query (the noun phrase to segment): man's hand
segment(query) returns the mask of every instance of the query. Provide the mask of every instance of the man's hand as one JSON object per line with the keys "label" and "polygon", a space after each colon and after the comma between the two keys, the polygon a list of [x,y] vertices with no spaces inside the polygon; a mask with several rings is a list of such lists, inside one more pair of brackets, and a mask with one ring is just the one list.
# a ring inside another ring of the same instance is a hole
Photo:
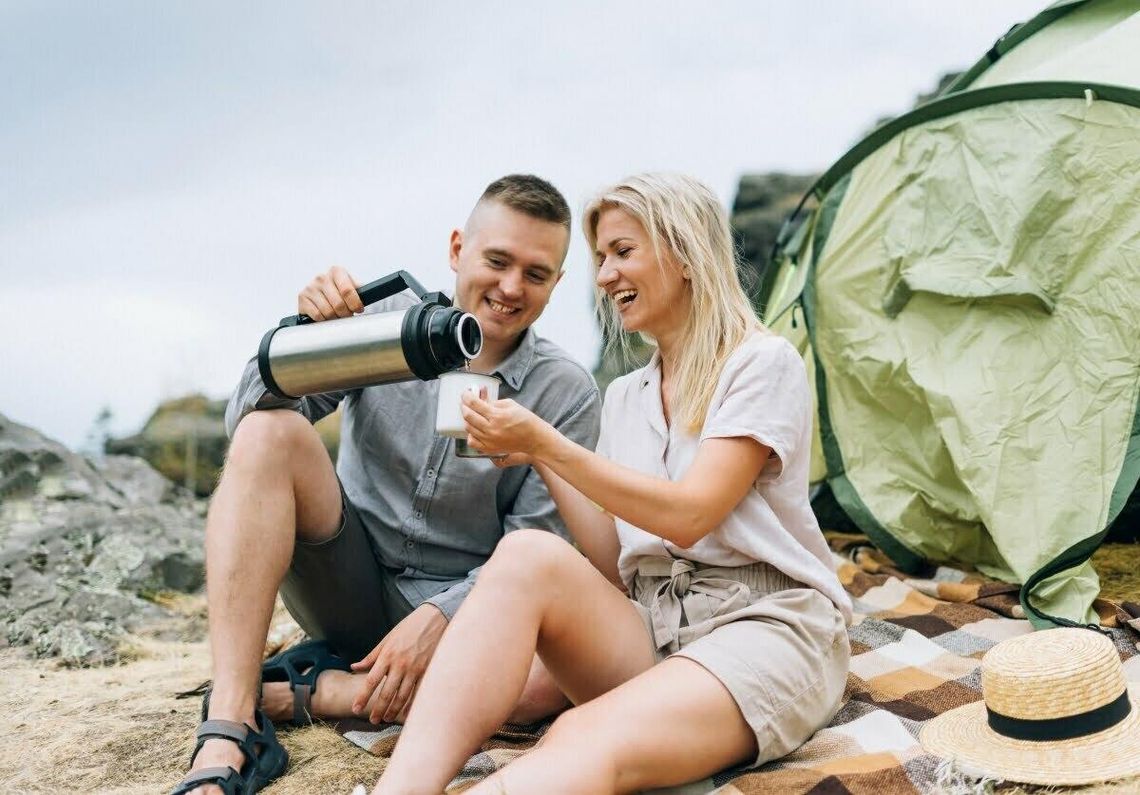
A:
{"label": "man's hand", "polygon": [[355,279],[342,267],[334,266],[327,273],[318,275],[298,295],[298,314],[307,315],[314,321],[348,317],[363,311],[364,306],[359,296]]}
{"label": "man's hand", "polygon": [[353,703],[353,712],[360,715],[376,695],[369,716],[371,723],[403,721],[424,673],[448,623],[443,613],[434,605],[426,603],[421,605],[394,627],[366,657],[350,666],[354,672],[369,671]]}

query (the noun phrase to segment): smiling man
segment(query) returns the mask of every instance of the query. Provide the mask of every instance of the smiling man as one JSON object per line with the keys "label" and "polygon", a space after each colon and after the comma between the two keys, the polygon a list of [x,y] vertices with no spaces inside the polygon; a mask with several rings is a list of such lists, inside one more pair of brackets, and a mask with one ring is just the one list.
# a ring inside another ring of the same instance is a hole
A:
{"label": "smiling man", "polygon": [[[541,477],[529,467],[497,468],[487,459],[456,457],[453,440],[433,433],[438,382],[411,381],[289,401],[272,396],[260,379],[255,356],[248,365],[225,414],[231,442],[226,465],[209,510],[206,531],[207,585],[213,679],[190,773],[175,792],[216,792],[240,782],[237,792],[258,790],[284,770],[288,759],[273,735],[272,721],[361,716],[376,722],[402,720],[443,632],[503,534],[520,528],[541,528],[567,535]],[[570,212],[562,195],[549,183],[532,175],[509,175],[488,185],[462,229],[452,231],[448,251],[455,277],[455,304],[478,317],[485,341],[471,368],[500,378],[500,394],[527,406],[568,436],[592,449],[598,434],[600,403],[593,377],[556,346],[531,330],[561,277],[569,240]],[[343,268],[334,268],[309,283],[298,296],[298,311],[318,320],[408,307],[417,300],[406,292],[364,309],[356,292],[357,283]],[[291,613],[314,640],[262,664],[262,653],[277,590]],[[536,659],[527,690],[512,719],[529,723],[566,704]],[[340,450],[335,470],[312,424],[341,405],[343,409]]]}

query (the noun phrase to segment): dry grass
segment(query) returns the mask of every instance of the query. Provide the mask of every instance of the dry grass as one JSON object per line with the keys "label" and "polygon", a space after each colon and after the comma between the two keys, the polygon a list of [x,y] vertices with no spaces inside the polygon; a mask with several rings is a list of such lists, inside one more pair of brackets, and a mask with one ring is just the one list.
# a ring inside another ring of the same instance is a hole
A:
{"label": "dry grass", "polygon": [[1127,544],[1104,544],[1094,554],[1092,560],[1101,580],[1102,590],[1101,594],[1104,598],[1115,601],[1127,601],[1140,603],[1140,542]]}
{"label": "dry grass", "polygon": [[[206,644],[143,640],[134,642],[134,652],[142,658],[118,667],[74,670],[54,669],[12,650],[0,651],[0,667],[5,671],[5,686],[0,697],[0,714],[6,715],[7,742],[0,744],[0,776],[4,792],[88,792],[147,793],[169,791],[187,770],[200,703],[195,699],[174,700],[173,693],[191,688],[207,678],[209,664]],[[376,781],[383,761],[352,746],[329,727],[317,726],[281,733],[291,757],[290,773],[266,791],[272,793],[349,792],[356,783]]]}
{"label": "dry grass", "polygon": [[[0,670],[4,670],[5,684],[0,693],[0,714],[5,715],[7,742],[0,744],[0,788],[4,793],[47,792],[153,793],[170,791],[187,771],[199,717],[200,699],[176,699],[173,694],[195,687],[209,677],[209,658],[205,635],[205,599],[163,594],[155,599],[173,612],[170,618],[144,636],[131,638],[121,649],[122,665],[107,668],[63,669],[15,650],[0,650]],[[278,733],[290,756],[290,772],[264,791],[271,793],[349,792],[359,782],[374,783],[385,761],[357,749],[329,727],[320,725]],[[271,653],[297,631],[279,601],[266,653]]]}

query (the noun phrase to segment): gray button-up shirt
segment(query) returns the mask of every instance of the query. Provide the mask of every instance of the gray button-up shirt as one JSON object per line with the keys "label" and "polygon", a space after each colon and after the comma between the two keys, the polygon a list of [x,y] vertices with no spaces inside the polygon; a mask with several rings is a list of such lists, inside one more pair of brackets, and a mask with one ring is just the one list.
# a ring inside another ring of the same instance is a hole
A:
{"label": "gray button-up shirt", "polygon": [[[426,601],[436,605],[450,620],[472,586],[479,571],[504,533],[521,528],[543,528],[567,537],[567,531],[540,476],[530,466],[499,469],[486,459],[456,457],[452,439],[435,435],[434,428],[438,381],[412,381],[290,400],[277,398],[263,385],[255,356],[247,365],[240,384],[226,410],[226,430],[231,437],[243,415],[258,409],[291,408],[314,422],[344,404],[337,473],[370,536],[378,562],[392,571],[400,591],[414,607]],[[554,425],[563,435],[592,450],[597,442],[600,414],[599,390],[591,375],[559,347],[527,330],[518,346],[493,372],[502,382],[498,397],[513,399]],[[407,292],[368,307],[367,312],[395,311],[410,306],[417,301]]]}

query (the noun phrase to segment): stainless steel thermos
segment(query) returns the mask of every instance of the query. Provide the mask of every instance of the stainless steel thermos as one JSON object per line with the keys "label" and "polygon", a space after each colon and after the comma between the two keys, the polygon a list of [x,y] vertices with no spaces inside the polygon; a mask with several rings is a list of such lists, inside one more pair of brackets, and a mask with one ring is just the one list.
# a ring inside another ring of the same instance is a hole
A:
{"label": "stainless steel thermos", "polygon": [[408,273],[400,270],[357,289],[365,306],[410,288],[421,300],[416,305],[389,312],[368,313],[314,323],[306,314],[287,317],[263,336],[258,353],[258,366],[263,382],[277,397],[290,398],[415,379],[430,380],[466,364],[478,355],[482,345],[482,331],[475,317],[452,306],[450,300],[440,292],[428,292]]}

